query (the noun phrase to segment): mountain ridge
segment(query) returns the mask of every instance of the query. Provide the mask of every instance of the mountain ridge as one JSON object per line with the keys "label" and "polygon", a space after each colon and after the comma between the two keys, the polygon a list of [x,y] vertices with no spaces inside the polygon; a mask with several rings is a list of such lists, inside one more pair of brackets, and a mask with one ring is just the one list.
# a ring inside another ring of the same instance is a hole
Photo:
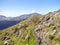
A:
{"label": "mountain ridge", "polygon": [[38,16],[42,14],[34,13],[30,13],[32,14],[26,14],[16,17],[8,17],[1,15],[0,16],[0,29],[3,29],[14,25],[20,22],[21,21],[26,19],[29,18],[29,17],[35,15],[33,16]]}

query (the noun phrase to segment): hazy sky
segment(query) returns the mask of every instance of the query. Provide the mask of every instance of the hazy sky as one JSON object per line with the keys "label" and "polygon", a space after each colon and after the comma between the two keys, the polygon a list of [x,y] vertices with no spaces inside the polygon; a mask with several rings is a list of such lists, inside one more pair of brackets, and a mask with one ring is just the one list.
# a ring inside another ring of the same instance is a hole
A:
{"label": "hazy sky", "polygon": [[42,14],[52,11],[60,9],[60,0],[0,0],[0,15],[11,16],[11,17],[16,16],[18,16],[22,14],[30,13],[37,12]]}

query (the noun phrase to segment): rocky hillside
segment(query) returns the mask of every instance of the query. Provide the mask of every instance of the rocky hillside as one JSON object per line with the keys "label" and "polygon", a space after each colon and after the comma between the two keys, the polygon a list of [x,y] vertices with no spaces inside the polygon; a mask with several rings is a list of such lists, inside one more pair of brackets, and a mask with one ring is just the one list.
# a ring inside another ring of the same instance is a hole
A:
{"label": "rocky hillside", "polygon": [[3,30],[0,30],[0,45],[60,45],[60,10],[52,12],[50,12],[47,14],[40,16],[32,16],[29,18],[13,26]]}

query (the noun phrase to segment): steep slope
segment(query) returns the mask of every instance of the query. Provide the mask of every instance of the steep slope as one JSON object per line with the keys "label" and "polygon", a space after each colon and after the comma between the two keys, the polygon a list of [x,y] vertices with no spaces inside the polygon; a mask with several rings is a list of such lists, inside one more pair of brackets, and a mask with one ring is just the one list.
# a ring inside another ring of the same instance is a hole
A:
{"label": "steep slope", "polygon": [[60,11],[54,11],[56,12],[51,12],[45,15],[39,16],[32,16],[29,18],[17,24],[16,25],[6,29],[2,30],[0,30],[0,45],[60,45],[60,15],[59,17],[60,13],[59,14]]}
{"label": "steep slope", "polygon": [[[29,43],[31,45],[32,42],[32,45],[35,45],[36,41],[35,41],[36,40],[34,36],[33,32],[35,25],[37,25],[38,22],[36,22],[37,20],[35,20],[36,17],[31,17],[30,19],[25,20],[25,21],[21,22],[18,24],[5,30],[2,30],[0,34],[1,34],[0,36],[1,36],[1,39],[3,39],[3,40],[1,40],[2,45],[3,45],[4,40],[12,40],[12,43],[14,43],[14,45],[18,45],[19,44],[19,45],[25,45]],[[30,38],[30,41],[28,42],[28,39],[27,39],[29,37]],[[4,39],[6,37],[6,39]],[[38,17],[37,17],[38,20]],[[34,18],[32,19],[32,18]],[[9,38],[11,38],[9,39]],[[19,40],[17,41],[17,40]],[[20,43],[20,42],[22,42]],[[36,23],[35,23],[36,22]],[[2,34],[1,33],[2,33]],[[6,36],[7,36],[7,37]],[[32,40],[31,39],[32,39]],[[13,44],[12,45],[13,45]]]}

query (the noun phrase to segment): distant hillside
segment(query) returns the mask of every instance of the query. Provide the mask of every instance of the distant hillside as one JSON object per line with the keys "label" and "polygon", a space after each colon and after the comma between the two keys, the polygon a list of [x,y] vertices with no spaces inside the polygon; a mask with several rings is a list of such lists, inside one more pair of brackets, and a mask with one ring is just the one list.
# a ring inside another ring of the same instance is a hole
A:
{"label": "distant hillside", "polygon": [[26,14],[16,17],[6,17],[2,15],[0,15],[0,30],[7,28],[14,25],[27,18],[30,18],[28,17],[35,15],[33,16],[37,16],[42,15],[37,13],[33,13],[31,14]]}
{"label": "distant hillside", "polygon": [[60,45],[60,10],[52,12],[50,12],[47,14],[40,16],[32,16],[28,18],[13,26],[3,30],[0,30],[0,45]]}

